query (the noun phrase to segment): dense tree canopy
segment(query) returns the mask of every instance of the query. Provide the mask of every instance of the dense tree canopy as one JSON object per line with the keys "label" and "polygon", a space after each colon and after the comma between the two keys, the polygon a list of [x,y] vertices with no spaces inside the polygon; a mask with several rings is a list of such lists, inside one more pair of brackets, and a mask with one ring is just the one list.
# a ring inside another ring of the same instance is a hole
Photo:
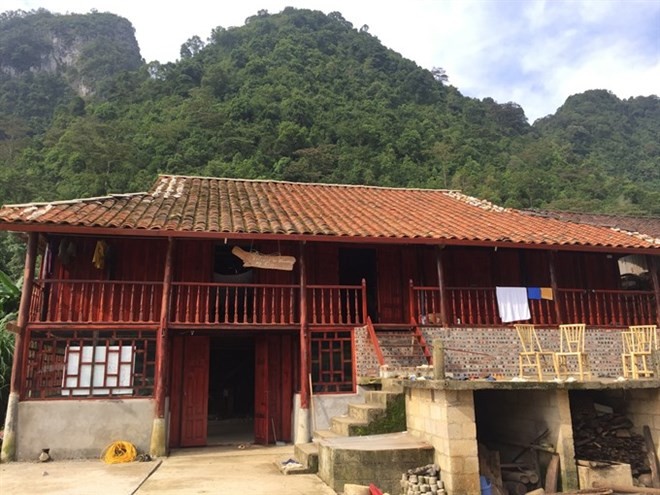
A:
{"label": "dense tree canopy", "polygon": [[164,64],[142,62],[130,22],[111,14],[57,15],[45,11],[4,13],[0,17],[0,189],[4,202],[50,200],[147,189],[158,173],[168,173],[457,189],[508,206],[645,214],[660,214],[660,103],[656,95],[622,100],[602,89],[571,96],[555,114],[530,125],[520,105],[464,97],[451,85],[443,68],[423,69],[384,46],[364,28],[356,29],[340,15],[288,8],[278,15],[259,11],[240,28],[216,28],[205,42],[195,35],[182,44],[180,61]]}

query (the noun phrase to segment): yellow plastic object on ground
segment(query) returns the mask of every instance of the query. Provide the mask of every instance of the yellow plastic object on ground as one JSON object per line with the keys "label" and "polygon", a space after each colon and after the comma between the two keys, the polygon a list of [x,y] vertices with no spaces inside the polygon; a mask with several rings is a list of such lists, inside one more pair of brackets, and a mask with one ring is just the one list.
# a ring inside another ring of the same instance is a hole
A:
{"label": "yellow plastic object on ground", "polygon": [[104,450],[101,456],[101,460],[108,464],[126,463],[134,461],[137,454],[135,446],[131,443],[126,441],[116,441],[107,446]]}

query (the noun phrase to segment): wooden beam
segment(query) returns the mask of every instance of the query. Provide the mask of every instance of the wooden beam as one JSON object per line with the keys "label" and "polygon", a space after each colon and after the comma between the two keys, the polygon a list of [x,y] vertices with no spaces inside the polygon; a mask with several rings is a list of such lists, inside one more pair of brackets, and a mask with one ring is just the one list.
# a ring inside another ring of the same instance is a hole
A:
{"label": "wooden beam", "polygon": [[655,295],[656,313],[656,324],[660,327],[660,282],[659,277],[660,263],[658,263],[658,257],[647,256],[647,263],[651,276],[654,291]]}
{"label": "wooden beam", "polygon": [[636,247],[598,246],[594,245],[534,243],[481,240],[471,240],[431,237],[389,237],[345,236],[321,234],[243,233],[225,233],[194,231],[181,231],[99,227],[82,227],[65,225],[6,223],[0,222],[0,231],[29,232],[118,237],[160,238],[195,239],[254,241],[284,241],[350,244],[393,245],[436,245],[441,241],[443,245],[510,248],[552,250],[580,252],[593,252],[658,255],[660,250],[656,247]]}
{"label": "wooden beam", "polygon": [[448,327],[448,319],[447,302],[444,269],[444,245],[440,245],[436,247],[436,267],[437,271],[440,300],[441,326]]}
{"label": "wooden beam", "polygon": [[157,332],[157,346],[155,372],[156,376],[156,386],[155,390],[156,402],[156,418],[164,418],[165,412],[166,382],[168,338],[169,302],[170,298],[172,275],[174,239],[169,237],[165,263],[163,285],[159,326]]}
{"label": "wooden beam", "polygon": [[10,393],[19,393],[22,385],[23,364],[26,346],[28,342],[24,338],[25,330],[29,320],[29,316],[33,287],[37,249],[38,234],[33,232],[29,234],[24,266],[23,283],[17,321],[18,330],[15,336],[10,389]]}
{"label": "wooden beam", "polygon": [[301,407],[308,410],[309,404],[310,386],[309,365],[308,315],[307,314],[307,280],[305,250],[305,242],[300,243],[299,269],[300,281],[300,381]]}
{"label": "wooden beam", "polygon": [[553,297],[555,312],[556,324],[560,324],[563,322],[559,300],[558,286],[556,274],[556,260],[557,252],[553,250],[548,251],[548,261],[550,276],[551,287],[553,292]]}

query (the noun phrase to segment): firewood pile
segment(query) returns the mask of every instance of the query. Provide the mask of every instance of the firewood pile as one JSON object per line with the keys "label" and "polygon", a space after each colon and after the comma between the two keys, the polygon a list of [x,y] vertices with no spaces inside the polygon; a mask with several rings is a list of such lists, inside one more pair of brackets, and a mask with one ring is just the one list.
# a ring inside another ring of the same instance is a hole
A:
{"label": "firewood pile", "polygon": [[606,461],[630,464],[633,476],[637,477],[641,474],[649,472],[644,437],[632,432],[633,423],[625,416],[616,412],[608,413],[600,413],[595,410],[578,414],[573,424],[574,442],[576,458],[595,461]]}

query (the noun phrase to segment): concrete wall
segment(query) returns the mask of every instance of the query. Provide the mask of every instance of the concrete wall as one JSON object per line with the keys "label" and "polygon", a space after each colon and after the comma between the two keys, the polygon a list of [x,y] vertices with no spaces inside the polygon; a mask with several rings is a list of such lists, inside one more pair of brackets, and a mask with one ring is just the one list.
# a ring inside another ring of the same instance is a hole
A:
{"label": "concrete wall", "polygon": [[450,390],[415,388],[406,388],[406,411],[408,432],[430,443],[435,449],[434,462],[440,466],[441,476],[447,490],[452,495],[472,495],[480,493],[478,452],[473,395],[473,390]]}
{"label": "concrete wall", "polygon": [[314,395],[312,399],[313,403],[312,409],[314,414],[312,426],[312,430],[322,430],[329,429],[332,423],[332,417],[346,415],[348,411],[348,407],[350,403],[360,403],[364,401],[363,397],[365,390],[363,387],[357,386],[357,393],[351,394],[326,394]]}
{"label": "concrete wall", "polygon": [[114,441],[123,440],[133,443],[139,452],[149,452],[155,404],[154,399],[142,399],[116,400],[73,400],[27,401],[19,403],[17,434],[17,460],[36,460],[42,448],[49,448],[52,459],[98,458],[104,448]]}

